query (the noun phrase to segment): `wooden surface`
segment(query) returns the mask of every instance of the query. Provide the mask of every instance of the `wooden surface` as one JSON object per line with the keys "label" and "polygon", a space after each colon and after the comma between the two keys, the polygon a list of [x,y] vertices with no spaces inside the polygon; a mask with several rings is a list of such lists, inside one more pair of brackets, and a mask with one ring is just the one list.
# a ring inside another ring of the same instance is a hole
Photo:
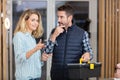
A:
{"label": "wooden surface", "polygon": [[99,50],[98,57],[99,55],[98,59],[101,63],[102,62],[101,76],[103,79],[104,75],[103,73],[105,73],[104,70],[105,72],[104,68],[104,64],[103,63],[105,59],[104,53],[105,45],[104,46],[105,43],[104,38],[105,34],[104,25],[105,27],[104,18],[105,17],[104,10],[105,12],[104,8],[105,10],[104,6],[105,8],[104,4],[104,0],[99,0],[99,21],[98,19],[99,23],[98,31],[99,29],[98,36],[99,36],[98,43],[98,52]]}
{"label": "wooden surface", "polygon": [[[2,62],[1,61],[2,59],[1,59],[2,58],[2,47],[1,46],[2,43],[1,43],[1,27],[3,26],[1,25],[2,23],[1,23],[1,17],[0,17],[0,80],[2,80],[2,67],[1,66],[2,66]],[[0,0],[0,13],[1,13],[1,7],[2,7],[1,0]],[[2,16],[0,15],[0,16]]]}
{"label": "wooden surface", "polygon": [[4,22],[5,23],[4,21],[6,17],[6,0],[4,0],[3,3],[3,15],[4,13],[3,22],[3,30],[2,28],[3,32],[3,80],[8,80],[9,77],[8,74],[9,73],[8,68],[9,67],[8,64],[9,63],[8,58],[9,57],[8,54],[8,46],[7,41],[8,43],[7,35],[8,37],[7,32],[7,28],[6,30],[5,26]]}
{"label": "wooden surface", "polygon": [[99,43],[98,46],[98,57],[100,62],[102,62],[102,73],[101,77],[109,78],[114,77],[114,69],[117,63],[120,63],[120,0],[99,0],[99,27],[98,32],[99,30],[98,43]]}

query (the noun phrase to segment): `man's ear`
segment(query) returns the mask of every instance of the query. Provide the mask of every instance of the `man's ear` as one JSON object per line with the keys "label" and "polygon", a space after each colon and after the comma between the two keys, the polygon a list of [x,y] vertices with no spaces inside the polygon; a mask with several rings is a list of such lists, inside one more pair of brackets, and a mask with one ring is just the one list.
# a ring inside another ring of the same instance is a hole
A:
{"label": "man's ear", "polygon": [[71,14],[69,17],[69,18],[72,22],[73,17]]}

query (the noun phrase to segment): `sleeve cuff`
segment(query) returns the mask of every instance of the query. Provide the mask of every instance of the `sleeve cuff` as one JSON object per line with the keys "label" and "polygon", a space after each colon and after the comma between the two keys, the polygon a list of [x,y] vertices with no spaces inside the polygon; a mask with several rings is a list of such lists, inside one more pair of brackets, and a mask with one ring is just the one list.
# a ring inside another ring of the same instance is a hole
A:
{"label": "sleeve cuff", "polygon": [[44,64],[43,60],[42,62],[41,60],[41,66],[45,65]]}
{"label": "sleeve cuff", "polygon": [[47,54],[52,53],[53,53],[54,45],[58,44],[57,43],[56,41],[54,42],[53,42],[50,40],[49,39],[46,45],[45,51]]}

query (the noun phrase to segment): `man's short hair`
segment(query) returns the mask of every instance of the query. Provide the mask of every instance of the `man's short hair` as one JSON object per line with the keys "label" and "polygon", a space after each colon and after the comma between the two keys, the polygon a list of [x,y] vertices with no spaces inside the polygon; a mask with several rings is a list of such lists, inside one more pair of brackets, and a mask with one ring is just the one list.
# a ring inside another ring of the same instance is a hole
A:
{"label": "man's short hair", "polygon": [[73,14],[74,10],[73,7],[71,5],[67,4],[63,5],[59,7],[58,7],[57,11],[65,11],[67,15],[68,16],[72,15],[73,17],[74,12]]}

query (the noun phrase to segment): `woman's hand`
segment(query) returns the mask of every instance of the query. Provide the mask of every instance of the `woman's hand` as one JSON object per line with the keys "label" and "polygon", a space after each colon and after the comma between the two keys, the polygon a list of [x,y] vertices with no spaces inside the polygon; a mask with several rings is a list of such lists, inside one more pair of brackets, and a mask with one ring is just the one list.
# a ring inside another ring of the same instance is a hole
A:
{"label": "woman's hand", "polygon": [[37,44],[35,48],[27,52],[26,57],[27,59],[32,55],[38,50],[43,49],[41,48],[45,48],[45,45],[43,44],[41,38],[38,44]]}
{"label": "woman's hand", "polygon": [[39,49],[45,48],[45,44],[43,44],[41,38],[38,44],[37,44],[35,48],[37,50],[41,50]]}
{"label": "woman's hand", "polygon": [[52,53],[48,54],[46,53],[42,53],[41,61],[42,60],[43,61],[47,61],[49,57],[53,56],[52,55]]}

